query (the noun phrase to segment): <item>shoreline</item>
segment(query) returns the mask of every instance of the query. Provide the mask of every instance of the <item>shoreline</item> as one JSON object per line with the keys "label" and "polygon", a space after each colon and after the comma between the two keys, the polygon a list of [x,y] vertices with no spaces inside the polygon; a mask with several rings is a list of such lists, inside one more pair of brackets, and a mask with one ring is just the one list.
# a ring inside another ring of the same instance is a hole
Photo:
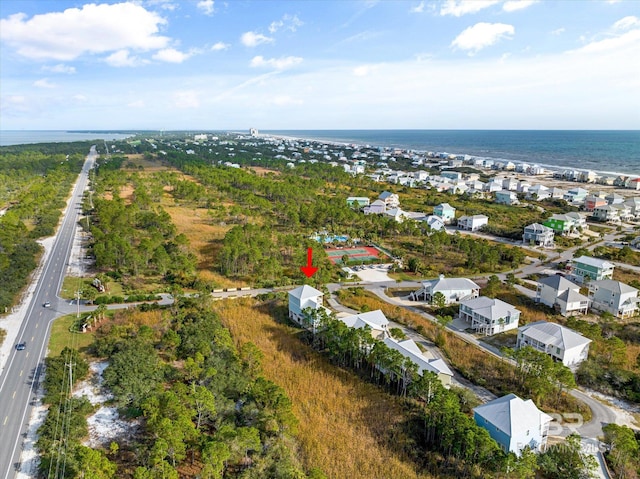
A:
{"label": "shoreline", "polygon": [[[363,148],[386,149],[401,149],[404,153],[413,152],[420,154],[425,155],[431,150],[425,150],[410,148],[403,146],[390,146],[379,144],[364,143],[357,141],[352,142],[341,140],[322,138],[317,138],[293,136],[267,133],[259,133],[257,137],[263,139],[271,138],[292,141],[309,141],[341,147],[353,147],[357,149]],[[465,153],[454,153],[442,152],[454,155],[463,155],[478,159],[484,159],[491,160],[495,162],[511,162],[515,164],[527,164],[540,166],[548,170],[548,173],[561,172],[567,170],[582,172],[593,172],[601,176],[621,176],[633,178],[640,177],[640,171],[632,173],[600,170],[585,168],[553,165],[534,161],[528,161],[489,156],[476,155]],[[526,175],[534,177],[546,175]],[[427,158],[435,160],[437,158]]]}

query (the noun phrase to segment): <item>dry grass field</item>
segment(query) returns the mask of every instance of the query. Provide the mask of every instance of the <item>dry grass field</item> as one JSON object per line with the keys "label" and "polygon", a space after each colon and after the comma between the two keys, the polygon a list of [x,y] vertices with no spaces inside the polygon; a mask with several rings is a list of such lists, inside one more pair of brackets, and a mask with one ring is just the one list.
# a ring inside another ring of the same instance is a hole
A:
{"label": "dry grass field", "polygon": [[424,478],[433,477],[415,471],[415,465],[394,450],[394,446],[406,443],[407,439],[400,425],[406,415],[399,400],[364,382],[351,373],[337,368],[320,355],[301,342],[296,335],[300,330],[278,323],[252,299],[217,301],[214,307],[238,343],[253,342],[264,354],[262,365],[264,376],[282,386],[292,401],[294,413],[299,420],[297,437],[301,446],[301,459],[307,468],[319,467],[331,478],[367,479],[380,478]]}

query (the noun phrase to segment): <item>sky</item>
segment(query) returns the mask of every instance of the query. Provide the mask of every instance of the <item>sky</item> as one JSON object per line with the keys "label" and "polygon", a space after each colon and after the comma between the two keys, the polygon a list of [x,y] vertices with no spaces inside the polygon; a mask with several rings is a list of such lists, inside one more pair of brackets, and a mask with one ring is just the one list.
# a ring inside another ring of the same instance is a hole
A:
{"label": "sky", "polygon": [[39,0],[0,1],[0,130],[136,129],[173,130],[398,129],[640,129],[640,0],[387,0],[245,0],[149,0],[96,2]]}

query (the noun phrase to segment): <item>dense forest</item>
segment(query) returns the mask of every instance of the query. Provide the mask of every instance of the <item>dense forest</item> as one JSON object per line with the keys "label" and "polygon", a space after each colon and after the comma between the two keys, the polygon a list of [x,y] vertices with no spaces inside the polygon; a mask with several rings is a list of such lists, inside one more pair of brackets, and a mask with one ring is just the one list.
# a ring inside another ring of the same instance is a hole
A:
{"label": "dense forest", "polygon": [[[261,352],[249,342],[238,348],[205,299],[183,299],[169,310],[128,311],[116,314],[115,318],[100,329],[90,351],[91,356],[110,359],[104,374],[105,384],[113,394],[113,400],[130,419],[137,418],[142,426],[137,435],[114,442],[107,451],[91,450],[80,443],[87,434],[86,417],[93,409],[85,398],[63,398],[61,388],[68,380],[66,364],[73,363],[73,378],[78,381],[87,375],[87,361],[72,350],[64,350],[60,356],[48,359],[45,386],[45,402],[50,405],[50,412],[39,433],[38,447],[42,456],[40,471],[44,475],[64,461],[65,473],[56,477],[85,477],[89,471],[96,477],[133,477],[137,479],[190,477],[215,478],[322,478],[321,471],[304,472],[296,456],[295,434],[297,421],[291,411],[290,401],[281,388],[261,375]],[[63,417],[70,424],[63,433],[57,426]]]}
{"label": "dense forest", "polygon": [[9,147],[0,147],[0,209],[3,213],[0,217],[0,312],[15,304],[19,293],[26,284],[28,276],[35,268],[42,248],[35,240],[53,235],[72,184],[76,179],[89,146],[85,143],[70,143],[65,145],[55,144],[25,145]]}

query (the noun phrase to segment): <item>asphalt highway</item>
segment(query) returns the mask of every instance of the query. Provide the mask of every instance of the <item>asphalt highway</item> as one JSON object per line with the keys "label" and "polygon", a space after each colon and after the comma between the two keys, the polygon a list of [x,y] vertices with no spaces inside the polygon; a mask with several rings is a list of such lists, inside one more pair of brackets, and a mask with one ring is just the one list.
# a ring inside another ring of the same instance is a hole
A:
{"label": "asphalt highway", "polygon": [[[97,156],[96,149],[92,147],[83,167],[49,255],[42,267],[42,272],[20,328],[16,343],[26,342],[26,348],[22,350],[13,349],[0,380],[0,479],[14,478],[19,471],[22,446],[27,430],[32,408],[36,401],[36,392],[45,357],[52,322],[55,318],[73,311],[73,307],[57,296],[67,269],[77,223],[81,210],[82,195],[88,180],[88,174]],[[44,302],[49,302],[50,306],[44,307]]]}

